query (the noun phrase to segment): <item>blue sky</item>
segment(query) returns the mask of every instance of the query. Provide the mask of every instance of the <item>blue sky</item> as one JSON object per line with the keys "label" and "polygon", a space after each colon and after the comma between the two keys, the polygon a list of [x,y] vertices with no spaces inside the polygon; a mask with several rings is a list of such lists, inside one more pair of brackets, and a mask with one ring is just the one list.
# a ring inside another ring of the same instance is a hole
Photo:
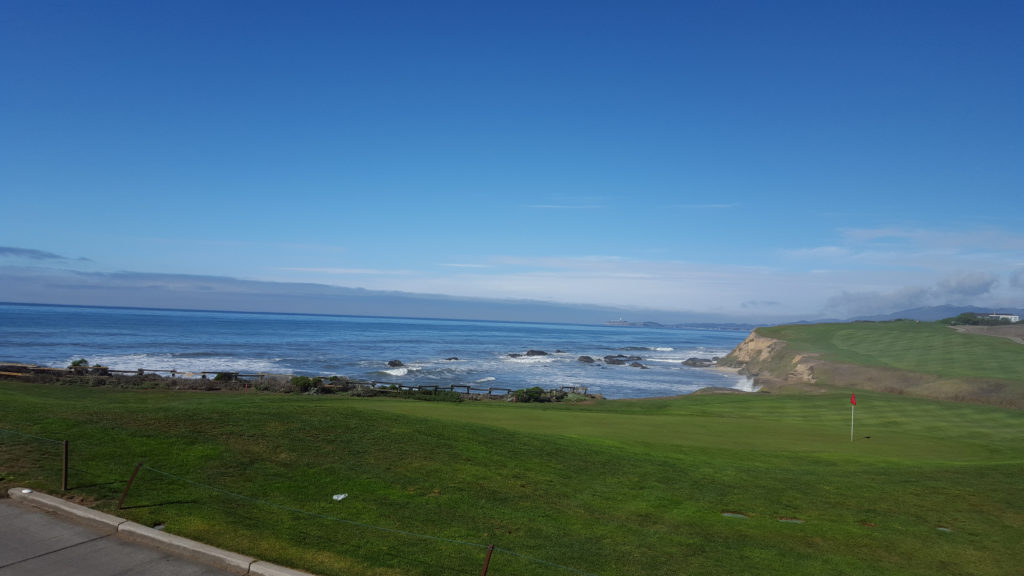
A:
{"label": "blue sky", "polygon": [[132,282],[144,304],[147,286],[178,289],[183,305],[214,276],[259,283],[309,283],[376,290],[713,313],[756,321],[883,313],[926,304],[1024,307],[1024,33],[1024,4],[1017,2],[740,2],[479,2],[89,1],[9,0],[0,5],[0,210],[0,275],[7,276],[0,300],[86,303],[108,283]]}

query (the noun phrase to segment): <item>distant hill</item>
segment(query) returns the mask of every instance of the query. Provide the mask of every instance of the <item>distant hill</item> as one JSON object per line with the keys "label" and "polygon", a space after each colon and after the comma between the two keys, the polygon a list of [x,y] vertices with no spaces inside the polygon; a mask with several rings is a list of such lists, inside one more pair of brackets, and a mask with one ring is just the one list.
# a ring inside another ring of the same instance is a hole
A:
{"label": "distant hill", "polygon": [[738,331],[747,331],[752,330],[759,326],[758,324],[726,322],[690,322],[667,324],[652,321],[634,322],[621,320],[605,322],[605,325],[621,327],[635,327],[669,329],[686,329],[709,330]]}
{"label": "distant hill", "polygon": [[953,317],[966,312],[981,314],[1002,313],[1024,315],[1024,309],[1018,308],[1000,308],[996,309],[971,306],[942,305],[944,306],[920,307],[882,315],[864,316],[849,319],[853,321],[888,321],[900,319],[906,319],[922,321],[936,321]]}

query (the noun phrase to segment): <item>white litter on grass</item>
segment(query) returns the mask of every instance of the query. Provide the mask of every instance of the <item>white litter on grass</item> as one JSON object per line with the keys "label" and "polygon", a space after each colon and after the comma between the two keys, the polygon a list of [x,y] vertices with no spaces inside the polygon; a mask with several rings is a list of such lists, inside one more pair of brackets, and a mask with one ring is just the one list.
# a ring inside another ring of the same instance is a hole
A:
{"label": "white litter on grass", "polygon": [[333,500],[338,501],[340,501],[348,497],[348,493],[345,493],[341,494],[336,494],[333,496]]}

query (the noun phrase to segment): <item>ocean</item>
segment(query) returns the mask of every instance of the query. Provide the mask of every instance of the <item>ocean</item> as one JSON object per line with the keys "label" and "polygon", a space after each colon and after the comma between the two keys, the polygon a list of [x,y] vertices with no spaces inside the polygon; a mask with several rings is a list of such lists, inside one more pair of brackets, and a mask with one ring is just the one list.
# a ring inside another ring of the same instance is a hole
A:
{"label": "ocean", "polygon": [[[164,370],[338,376],[411,385],[467,385],[477,388],[508,388],[581,386],[613,400],[685,394],[710,385],[750,390],[749,379],[723,371],[683,366],[686,358],[724,356],[747,336],[746,331],[658,328],[369,317],[0,304],[0,360],[63,367],[80,358],[118,370]],[[646,368],[605,363],[604,356],[632,356]],[[579,361],[580,356],[589,356],[598,361],[590,364]],[[543,355],[526,355],[530,350],[547,352]],[[399,360],[403,366],[389,366],[390,360]]]}

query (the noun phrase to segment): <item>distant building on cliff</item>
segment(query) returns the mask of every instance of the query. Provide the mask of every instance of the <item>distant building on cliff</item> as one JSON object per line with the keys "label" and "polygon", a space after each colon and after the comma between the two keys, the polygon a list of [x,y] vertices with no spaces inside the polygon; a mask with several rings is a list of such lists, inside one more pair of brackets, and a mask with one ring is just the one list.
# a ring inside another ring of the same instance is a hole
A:
{"label": "distant building on cliff", "polygon": [[1019,315],[994,313],[986,316],[998,320],[1006,320],[1012,323],[1017,323],[1021,320]]}

